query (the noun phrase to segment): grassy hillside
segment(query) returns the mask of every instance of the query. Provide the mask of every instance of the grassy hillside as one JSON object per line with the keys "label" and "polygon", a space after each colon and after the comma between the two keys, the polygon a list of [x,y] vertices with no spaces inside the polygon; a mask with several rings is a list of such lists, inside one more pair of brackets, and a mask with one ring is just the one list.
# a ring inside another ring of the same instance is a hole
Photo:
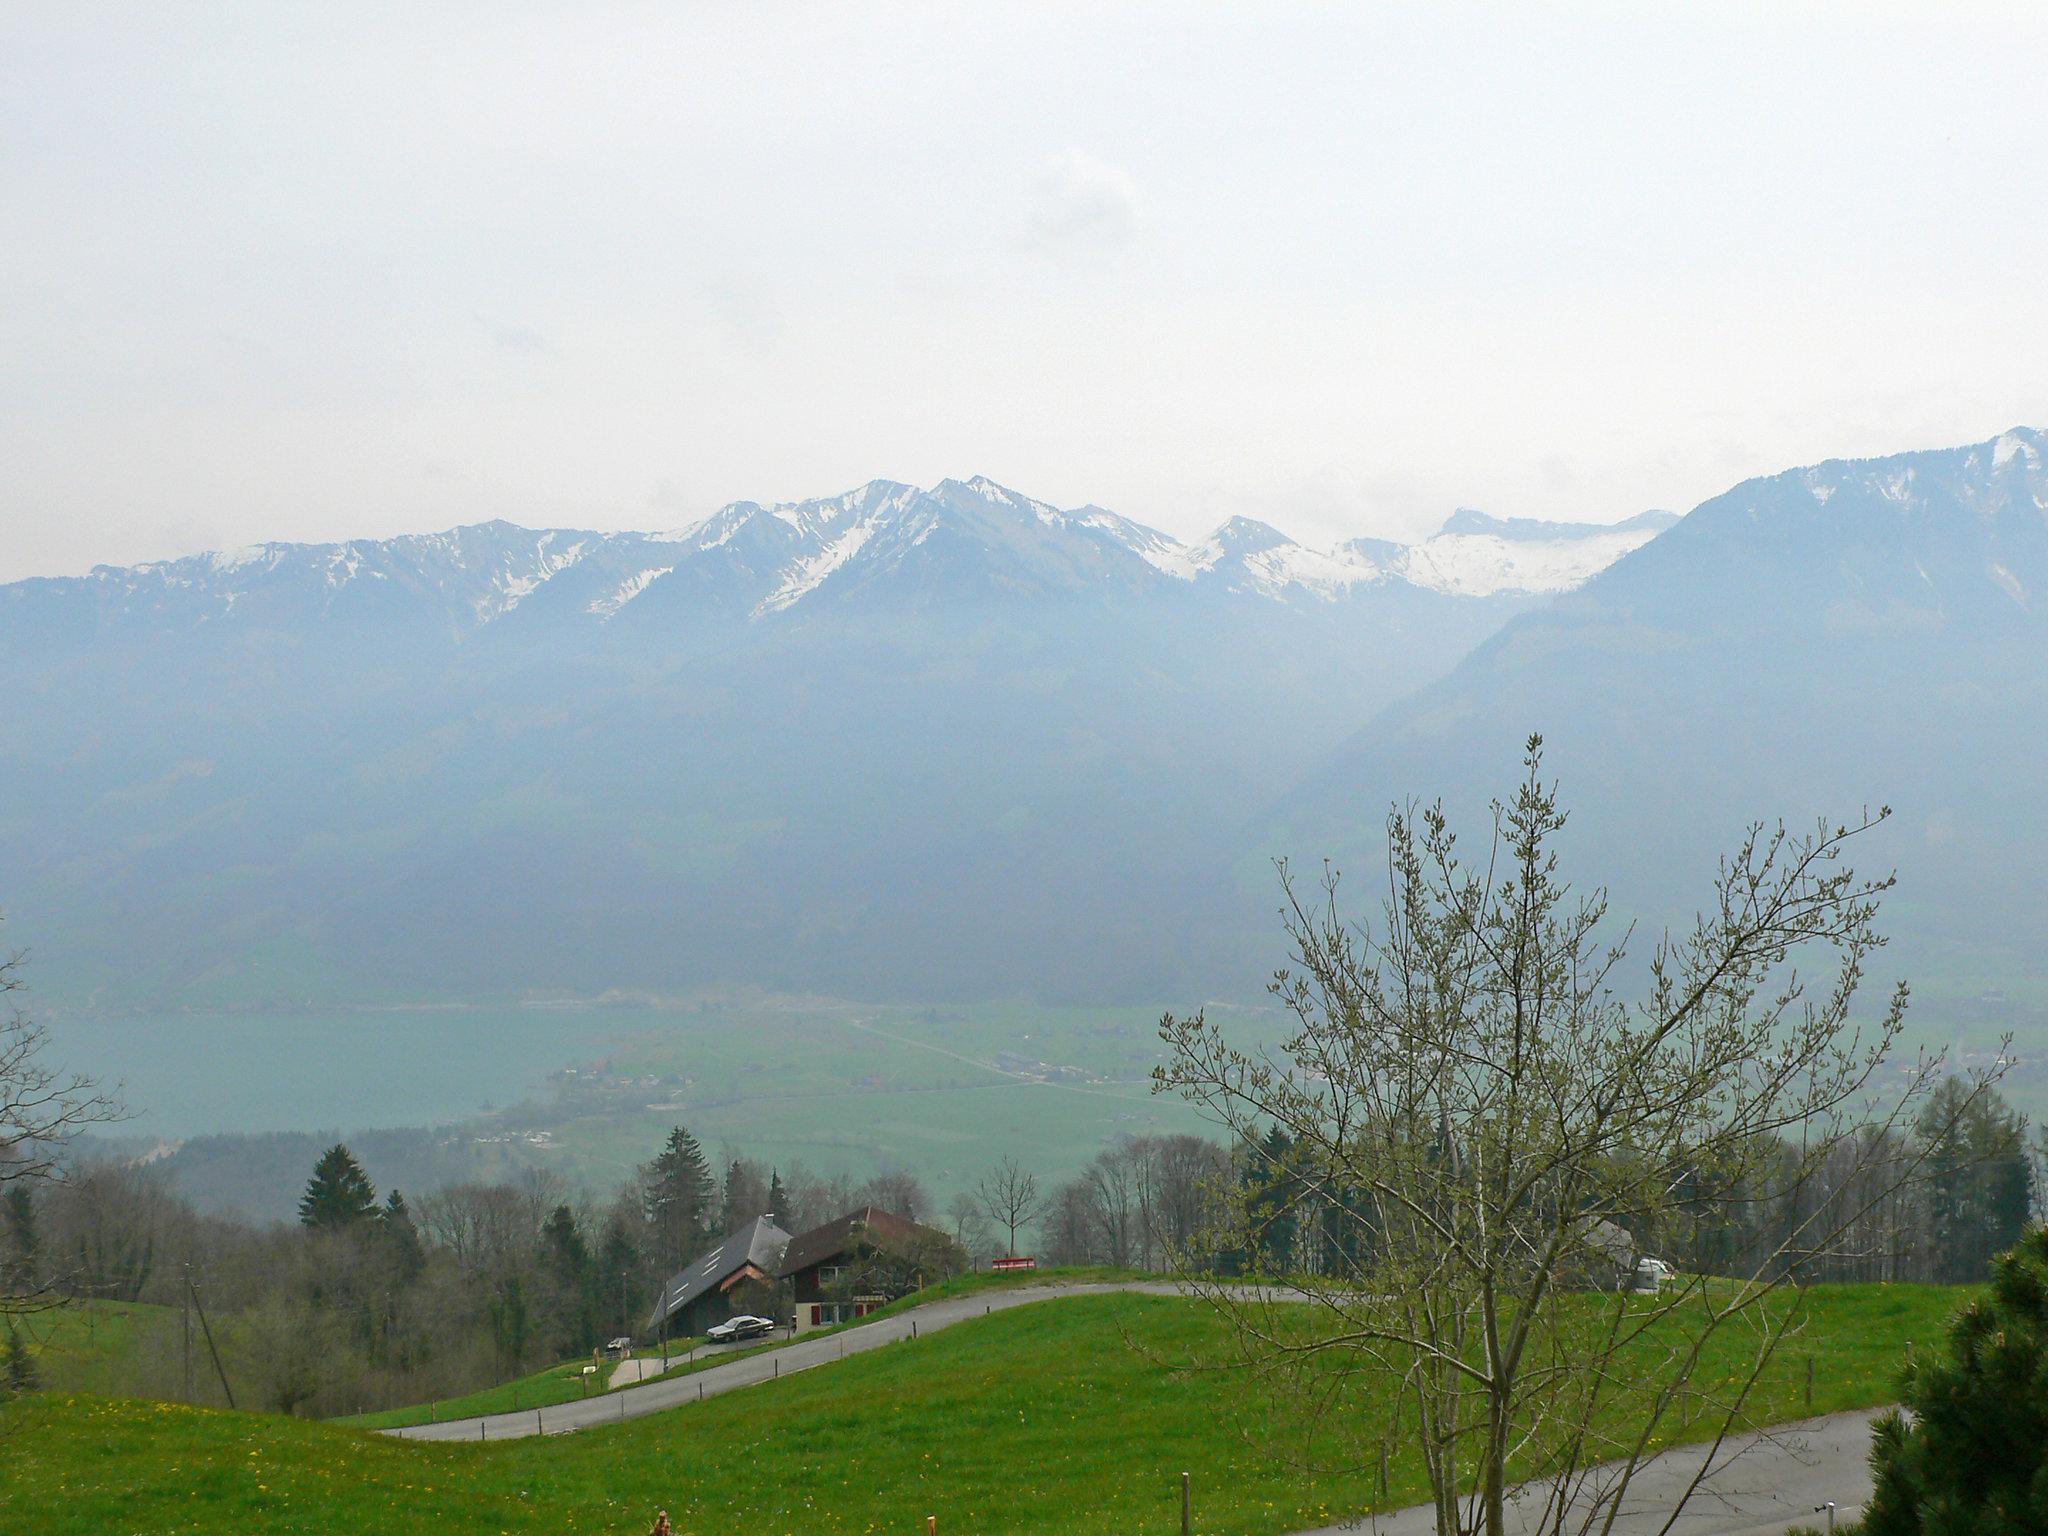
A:
{"label": "grassy hillside", "polygon": [[[581,1375],[584,1360],[579,1357],[461,1397],[349,1416],[336,1421],[370,1429],[400,1427],[556,1405],[608,1390],[612,1367],[608,1360],[587,1387]],[[1030,1272],[967,1271],[878,1308],[870,1317],[881,1318],[937,1301],[995,1290],[1016,1290],[1055,1284],[1114,1282],[1149,1278],[1138,1272],[1098,1266],[1056,1266]],[[784,1337],[745,1348],[708,1350],[701,1358],[694,1358],[695,1339],[684,1338],[672,1342],[671,1368],[620,1388],[688,1375],[788,1345],[796,1340]],[[801,1337],[814,1339],[863,1325],[859,1321],[810,1331]]]}
{"label": "grassy hillside", "polygon": [[580,1358],[543,1368],[515,1380],[450,1399],[349,1417],[338,1421],[370,1429],[429,1423],[434,1421],[552,1406],[605,1391],[613,1368],[610,1360],[599,1362],[597,1372],[586,1380],[582,1373],[589,1360]]}
{"label": "grassy hillside", "polygon": [[[179,1308],[141,1303],[89,1301],[30,1314],[17,1320],[17,1326],[35,1362],[43,1387],[56,1392],[106,1393],[133,1390],[135,1361],[153,1353],[169,1360],[178,1346]],[[199,1333],[194,1324],[194,1347],[199,1348]]]}
{"label": "grassy hillside", "polygon": [[[1312,1425],[1302,1409],[1269,1403],[1233,1372],[1176,1372],[1171,1365],[1218,1354],[1220,1325],[1196,1302],[1119,1294],[1032,1305],[668,1413],[568,1436],[478,1445],[398,1442],[340,1426],[81,1397],[35,1397],[0,1412],[10,1463],[0,1485],[0,1529],[59,1536],[131,1529],[159,1533],[350,1531],[361,1536],[636,1533],[665,1505],[681,1531],[912,1532],[932,1513],[946,1532],[1115,1534],[1173,1528],[1180,1471],[1194,1472],[1199,1530],[1269,1536],[1356,1514],[1376,1503],[1376,1471],[1307,1474],[1275,1448],[1298,1446]],[[1806,1293],[1809,1328],[1775,1366],[1756,1407],[1763,1420],[1803,1415],[1807,1358],[1813,1356],[1815,1413],[1887,1401],[1904,1344],[1938,1340],[1962,1292],[1922,1287],[1818,1287]],[[1423,1490],[1418,1460],[1396,1457],[1386,1503],[1412,1503]],[[1352,1420],[1370,1430],[1380,1409],[1369,1401],[1352,1407]]]}

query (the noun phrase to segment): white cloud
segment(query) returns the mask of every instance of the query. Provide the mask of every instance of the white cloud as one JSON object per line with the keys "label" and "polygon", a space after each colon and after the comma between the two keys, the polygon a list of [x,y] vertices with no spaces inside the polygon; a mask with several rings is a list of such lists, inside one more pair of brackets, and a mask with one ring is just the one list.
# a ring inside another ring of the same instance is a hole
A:
{"label": "white cloud", "polygon": [[1020,238],[1024,248],[1056,260],[1078,255],[1105,255],[1127,246],[1135,234],[1138,218],[1135,182],[1126,171],[1077,149],[1070,149],[1043,172],[1034,185]]}

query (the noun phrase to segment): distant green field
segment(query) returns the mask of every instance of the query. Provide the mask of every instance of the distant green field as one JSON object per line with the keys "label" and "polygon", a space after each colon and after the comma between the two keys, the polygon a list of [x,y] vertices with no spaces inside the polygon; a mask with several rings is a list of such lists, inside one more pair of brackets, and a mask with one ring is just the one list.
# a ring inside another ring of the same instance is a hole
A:
{"label": "distant green field", "polygon": [[596,1074],[553,1080],[553,1095],[537,1098],[514,1117],[550,1131],[566,1157],[586,1169],[615,1177],[644,1158],[671,1124],[685,1123],[705,1146],[787,1166],[798,1161],[815,1171],[867,1173],[897,1166],[916,1171],[940,1198],[969,1185],[1003,1155],[1018,1155],[1048,1181],[1069,1177],[1103,1148],[1126,1136],[1211,1129],[1184,1100],[1152,1094],[1148,1073],[1160,1057],[1156,1009],[1052,1009],[995,1005],[948,1009],[895,1009],[812,1003],[731,1010],[648,1012],[626,1027]]}
{"label": "distant green field", "polygon": [[[388,1141],[367,1158],[373,1180],[414,1194],[454,1180],[511,1178],[522,1166],[550,1167],[593,1191],[609,1190],[654,1152],[672,1125],[685,1123],[713,1156],[736,1155],[858,1179],[896,1168],[916,1172],[943,1202],[1004,1156],[1016,1156],[1049,1184],[1074,1174],[1098,1152],[1131,1135],[1211,1129],[1184,1100],[1152,1094],[1148,1073],[1160,1057],[1156,1008],[1061,1009],[1009,1004],[942,1008],[874,1007],[823,999],[741,999],[683,1006],[452,1007],[265,1016],[188,1015],[166,1020],[58,1019],[52,1030],[67,1063],[125,1079],[124,1100],[139,1117],[121,1130],[131,1156],[152,1137],[287,1129],[305,1134],[298,1161],[280,1160],[277,1146],[251,1141],[240,1152],[212,1140],[162,1166],[203,1204],[225,1203],[267,1218],[288,1218],[316,1150],[312,1127],[352,1137],[366,1129],[443,1124],[448,1129],[403,1148]],[[239,1063],[233,1084],[195,1068],[224,1049]],[[1247,1038],[1275,1027],[1270,1015],[1240,1010],[1229,1015]],[[483,1078],[450,1067],[464,1062],[489,1063]]]}
{"label": "distant green field", "polygon": [[[1176,1368],[1220,1358],[1223,1325],[1199,1302],[1121,1294],[1024,1306],[800,1374],[635,1421],[565,1436],[483,1444],[403,1443],[334,1425],[93,1398],[32,1398],[0,1411],[9,1462],[0,1486],[0,1529],[40,1536],[347,1531],[359,1536],[642,1533],[657,1505],[672,1510],[679,1532],[912,1533],[934,1514],[941,1530],[985,1536],[1053,1532],[1101,1536],[1174,1529],[1180,1472],[1193,1471],[1198,1531],[1274,1536],[1418,1499],[1423,1473],[1412,1453],[1393,1458],[1383,1501],[1367,1456],[1315,1475],[1292,1459],[1319,1423],[1299,1401],[1270,1401],[1238,1372]],[[1804,1293],[1808,1329],[1774,1365],[1754,1402],[1759,1423],[1804,1415],[1810,1359],[1814,1413],[1888,1401],[1905,1345],[1935,1343],[1965,1292],[1934,1287],[1816,1287]],[[1369,1434],[1385,1424],[1385,1399],[1363,1396],[1345,1405],[1344,1425]],[[1708,1372],[1732,1370],[1748,1338],[1726,1337],[1704,1363]]]}

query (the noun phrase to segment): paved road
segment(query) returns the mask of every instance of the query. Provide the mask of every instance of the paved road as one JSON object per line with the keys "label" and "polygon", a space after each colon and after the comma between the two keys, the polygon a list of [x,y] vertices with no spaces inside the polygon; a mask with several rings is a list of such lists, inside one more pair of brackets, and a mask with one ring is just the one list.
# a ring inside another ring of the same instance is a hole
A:
{"label": "paved road", "polygon": [[1135,1282],[1123,1284],[1070,1284],[1005,1288],[975,1296],[935,1302],[824,1337],[806,1337],[778,1349],[698,1371],[687,1376],[633,1386],[595,1398],[570,1402],[549,1408],[483,1416],[384,1431],[401,1438],[496,1440],[542,1433],[555,1434],[642,1416],[871,1350],[995,1311],[1058,1297],[1122,1291],[1179,1294],[1172,1284]]}
{"label": "paved road", "polygon": [[[1713,1458],[1713,1467],[1683,1512],[1674,1520],[1669,1512],[1708,1458],[1707,1447],[1681,1447],[1665,1453],[1637,1471],[1612,1527],[1612,1536],[1779,1536],[1796,1525],[1827,1529],[1823,1505],[1832,1499],[1841,1521],[1858,1514],[1872,1487],[1867,1461],[1873,1412],[1852,1412],[1785,1426],[1725,1444]],[[1302,1535],[1306,1536],[1434,1536],[1434,1510],[1423,1505]],[[1515,1536],[1535,1531],[1544,1508],[1544,1485],[1531,1485],[1510,1509],[1506,1529]]]}
{"label": "paved road", "polygon": [[782,1343],[788,1341],[779,1334],[771,1341],[755,1339],[733,1344],[718,1344],[701,1342],[678,1342],[671,1345],[665,1361],[658,1348],[645,1355],[630,1356],[615,1363],[609,1378],[612,1387],[625,1387],[659,1375],[666,1370],[698,1359],[711,1360],[722,1354],[736,1353],[769,1342]]}
{"label": "paved road", "polygon": [[[678,1378],[634,1386],[596,1398],[551,1407],[384,1431],[402,1438],[491,1440],[561,1433],[645,1415],[821,1365],[1013,1307],[1061,1297],[1124,1291],[1179,1295],[1173,1284],[1135,1282],[1015,1287],[931,1304],[827,1336],[814,1337]],[[1779,1428],[1723,1446],[1706,1481],[1669,1536],[1777,1536],[1795,1524],[1826,1524],[1815,1508],[1832,1499],[1845,1519],[1857,1512],[1871,1490],[1867,1462],[1871,1413],[1850,1413]],[[1639,1470],[1611,1536],[1663,1536],[1673,1499],[1694,1477],[1707,1453],[1704,1447],[1680,1447]],[[1433,1536],[1433,1511],[1420,1506],[1303,1535],[1371,1532],[1378,1536]],[[1515,1504],[1508,1527],[1514,1533],[1530,1532],[1543,1505],[1538,1487]]]}

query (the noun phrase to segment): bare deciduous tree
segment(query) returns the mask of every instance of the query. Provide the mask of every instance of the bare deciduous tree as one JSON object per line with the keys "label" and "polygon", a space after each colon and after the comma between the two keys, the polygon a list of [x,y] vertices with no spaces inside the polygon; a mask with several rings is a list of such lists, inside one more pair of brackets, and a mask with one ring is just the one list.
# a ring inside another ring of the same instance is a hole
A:
{"label": "bare deciduous tree", "polygon": [[[1333,1405],[1325,1425],[1341,1436],[1360,1389],[1399,1400],[1382,1433],[1421,1445],[1441,1533],[1503,1533],[1512,1473],[1529,1481],[1525,1530],[1600,1530],[1661,1441],[1726,1438],[1800,1314],[1775,1293],[1808,1261],[1857,1240],[1914,1163],[1897,1134],[1935,1074],[1879,1079],[1902,1026],[1904,987],[1865,1020],[1852,1011],[1888,880],[1860,880],[1842,861],[1847,845],[1886,813],[1799,836],[1758,827],[1722,867],[1704,916],[1654,947],[1633,1005],[1618,996],[1629,933],[1610,934],[1604,893],[1575,894],[1559,875],[1552,845],[1565,820],[1532,737],[1523,781],[1473,865],[1462,859],[1440,806],[1389,815],[1389,893],[1379,926],[1353,925],[1340,911],[1335,873],[1307,898],[1281,868],[1293,962],[1272,984],[1292,1018],[1279,1051],[1238,1051],[1200,1015],[1161,1021],[1170,1056],[1157,1085],[1190,1095],[1233,1132],[1252,1160],[1219,1244],[1287,1286],[1300,1304],[1191,1277],[1231,1319],[1245,1362]],[[1642,1258],[1756,1209],[1775,1213],[1745,1232],[1718,1274],[1681,1273],[1655,1294],[1632,1294]],[[1273,1272],[1260,1229],[1276,1192],[1318,1211],[1319,1264]],[[1825,962],[1818,986],[1798,968],[1809,955]]]}
{"label": "bare deciduous tree", "polygon": [[906,1170],[898,1169],[878,1174],[861,1186],[860,1197],[863,1203],[870,1204],[915,1222],[924,1222],[931,1213],[932,1200],[921,1179],[915,1174]]}
{"label": "bare deciduous tree", "polygon": [[1007,1232],[1009,1254],[1016,1255],[1018,1230],[1043,1216],[1046,1208],[1035,1174],[1023,1168],[1014,1158],[1006,1156],[979,1181],[976,1193],[991,1223]]}
{"label": "bare deciduous tree", "polygon": [[[47,1057],[48,1035],[13,999],[24,986],[21,953],[0,959],[0,1188],[38,1184],[58,1175],[65,1146],[84,1128],[117,1119],[118,1108],[93,1080],[53,1065]],[[0,1315],[19,1313],[51,1304],[55,1299],[37,1280],[0,1289]]]}

